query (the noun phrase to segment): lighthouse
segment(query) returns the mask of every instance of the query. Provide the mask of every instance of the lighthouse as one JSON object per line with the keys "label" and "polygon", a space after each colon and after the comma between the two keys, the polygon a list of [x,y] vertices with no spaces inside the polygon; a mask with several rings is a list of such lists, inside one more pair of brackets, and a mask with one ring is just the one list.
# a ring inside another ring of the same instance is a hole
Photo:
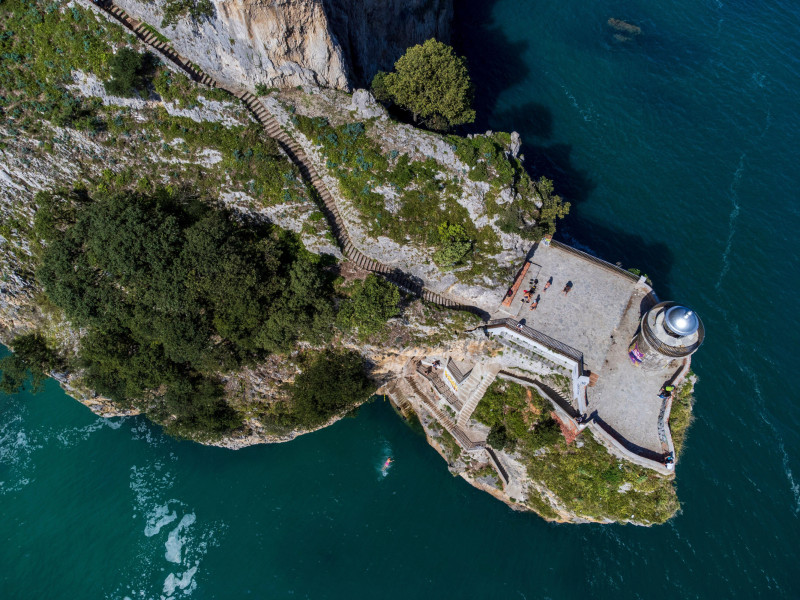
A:
{"label": "lighthouse", "polygon": [[675,359],[687,357],[694,353],[703,342],[705,333],[702,322],[697,314],[691,309],[673,302],[661,302],[650,309],[642,316],[640,327],[629,348],[629,355],[634,363],[650,364],[654,366],[665,364]]}

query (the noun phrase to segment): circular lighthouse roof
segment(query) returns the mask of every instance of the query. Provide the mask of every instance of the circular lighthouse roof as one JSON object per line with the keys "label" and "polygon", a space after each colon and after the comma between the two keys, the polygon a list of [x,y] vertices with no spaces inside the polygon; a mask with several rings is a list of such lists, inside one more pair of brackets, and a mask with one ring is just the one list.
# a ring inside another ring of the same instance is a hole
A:
{"label": "circular lighthouse roof", "polygon": [[696,332],[699,327],[699,319],[695,313],[690,309],[683,306],[673,306],[667,310],[664,319],[664,326],[672,333],[679,336],[688,336]]}

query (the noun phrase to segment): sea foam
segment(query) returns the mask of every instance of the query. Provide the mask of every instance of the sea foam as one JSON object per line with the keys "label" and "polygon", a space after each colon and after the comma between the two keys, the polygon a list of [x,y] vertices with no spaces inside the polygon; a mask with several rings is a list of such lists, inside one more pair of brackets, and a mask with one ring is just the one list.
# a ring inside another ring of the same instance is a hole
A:
{"label": "sea foam", "polygon": [[188,537],[181,535],[187,529],[195,522],[196,518],[194,512],[183,516],[177,527],[171,531],[165,544],[166,551],[165,556],[167,561],[180,564],[182,548]]}

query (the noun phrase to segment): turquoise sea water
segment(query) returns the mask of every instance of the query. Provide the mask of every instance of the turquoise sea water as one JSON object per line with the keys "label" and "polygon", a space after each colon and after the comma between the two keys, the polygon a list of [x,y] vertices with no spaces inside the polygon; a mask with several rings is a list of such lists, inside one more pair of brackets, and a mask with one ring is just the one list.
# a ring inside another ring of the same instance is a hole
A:
{"label": "turquoise sea water", "polygon": [[[512,510],[448,474],[442,459],[380,402],[365,406],[356,417],[290,443],[231,452],[168,439],[140,418],[100,420],[49,382],[46,393],[0,398],[0,599],[9,598],[605,598],[799,598],[796,540],[800,531],[800,422],[792,353],[798,346],[798,210],[800,118],[796,112],[800,87],[800,7],[788,1],[561,2],[464,0],[457,2],[456,43],[468,57],[479,88],[479,129],[518,129],[529,167],[552,177],[574,206],[559,235],[609,260],[641,268],[653,278],[661,297],[690,303],[704,318],[708,340],[693,362],[700,379],[694,425],[676,477],[684,510],[666,525],[647,529],[628,526],[558,526]],[[617,43],[605,23],[612,16],[641,25],[644,34],[630,43]],[[379,471],[389,453],[396,459],[385,477]]]}

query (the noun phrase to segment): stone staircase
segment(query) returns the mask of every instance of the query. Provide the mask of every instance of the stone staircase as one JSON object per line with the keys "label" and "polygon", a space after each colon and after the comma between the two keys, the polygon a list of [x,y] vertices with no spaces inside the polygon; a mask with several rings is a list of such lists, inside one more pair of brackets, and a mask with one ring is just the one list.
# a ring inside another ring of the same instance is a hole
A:
{"label": "stone staircase", "polygon": [[424,404],[426,409],[434,415],[436,419],[457,441],[464,450],[471,451],[484,447],[484,444],[480,442],[473,442],[461,428],[448,417],[445,413],[441,411],[433,400],[423,391],[419,387],[413,377],[406,377],[405,379],[419,400]]}
{"label": "stone staircase", "polygon": [[321,201],[319,205],[329,224],[331,230],[345,257],[363,269],[373,272],[393,283],[406,292],[429,302],[453,309],[471,312],[486,320],[489,315],[478,307],[462,304],[426,288],[417,279],[373,259],[361,252],[352,242],[333,196],[300,146],[281,126],[255,95],[245,90],[233,88],[219,83],[176,52],[171,45],[161,40],[143,23],[132,18],[123,10],[108,0],[92,0],[92,4],[121,23],[139,38],[181,69],[193,80],[205,85],[225,90],[240,99],[263,127],[267,135],[274,138],[316,193]]}
{"label": "stone staircase", "polygon": [[[467,399],[464,405],[458,416],[457,423],[461,428],[466,426],[472,413],[490,385],[492,384],[500,370],[499,365],[492,365],[488,367],[481,367],[481,381]],[[479,369],[477,366],[473,371],[472,377],[476,375],[475,370]]]}

